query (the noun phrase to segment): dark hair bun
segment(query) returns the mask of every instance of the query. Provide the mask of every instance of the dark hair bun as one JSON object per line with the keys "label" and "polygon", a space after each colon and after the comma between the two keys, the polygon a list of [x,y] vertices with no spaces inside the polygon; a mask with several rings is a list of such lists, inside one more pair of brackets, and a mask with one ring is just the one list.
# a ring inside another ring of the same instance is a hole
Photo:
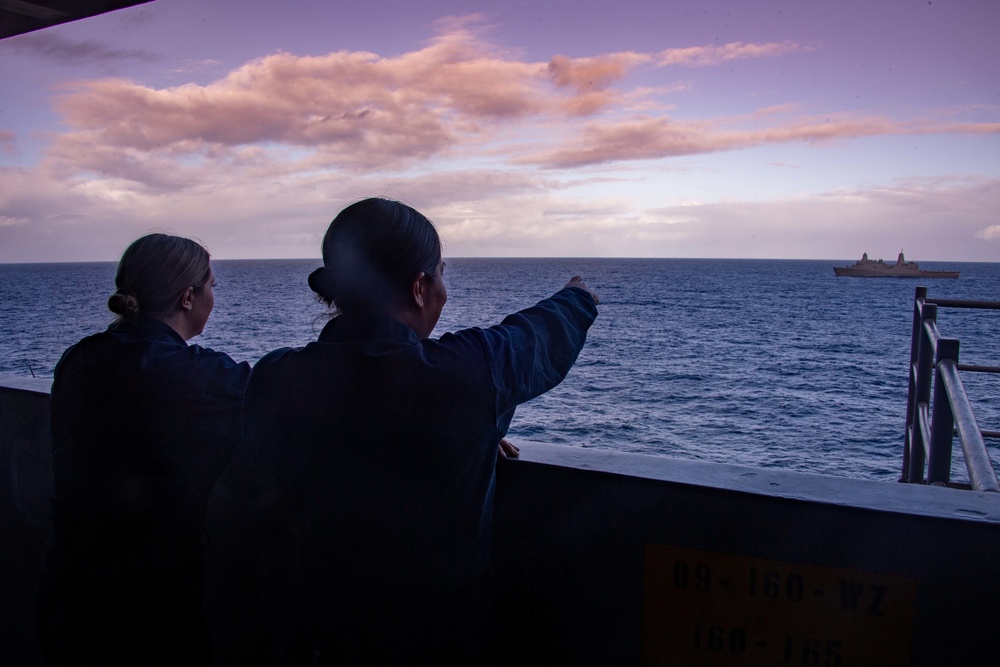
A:
{"label": "dark hair bun", "polygon": [[331,271],[325,267],[320,267],[309,274],[308,281],[309,287],[321,298],[328,303],[332,303],[336,298],[336,282]]}
{"label": "dark hair bun", "polygon": [[109,298],[108,305],[109,309],[116,314],[126,318],[135,316],[139,310],[139,304],[134,294],[126,294],[117,292]]}
{"label": "dark hair bun", "polygon": [[441,242],[433,224],[415,209],[397,201],[376,197],[355,202],[338,213],[325,233],[322,246],[324,268],[313,272],[309,278],[309,285],[322,299],[339,311],[359,311],[382,312],[406,301],[411,283],[419,273],[434,274],[441,259]]}

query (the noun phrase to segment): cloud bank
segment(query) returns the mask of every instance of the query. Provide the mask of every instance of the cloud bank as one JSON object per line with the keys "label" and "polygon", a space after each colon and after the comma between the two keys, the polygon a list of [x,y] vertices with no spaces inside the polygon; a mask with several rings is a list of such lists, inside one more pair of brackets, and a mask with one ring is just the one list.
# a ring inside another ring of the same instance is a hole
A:
{"label": "cloud bank", "polygon": [[[828,219],[825,210],[838,210],[839,227],[830,222],[830,240],[854,219],[860,231],[871,219],[834,194],[810,200],[649,208],[626,196],[594,191],[618,179],[642,181],[628,170],[659,160],[666,171],[672,159],[791,144],[820,145],[881,136],[1000,133],[1000,123],[911,120],[837,112],[803,116],[798,100],[748,110],[736,117],[683,118],[673,113],[693,84],[655,77],[678,68],[706,68],[745,59],[806,57],[815,47],[790,41],[696,46],[645,53],[622,52],[576,57],[554,54],[546,61],[528,61],[456,21],[422,47],[390,57],[363,51],[339,51],[311,57],[279,51],[245,63],[214,82],[160,88],[120,77],[69,82],[59,89],[55,107],[66,129],[54,134],[40,164],[0,170],[0,240],[46,239],[68,257],[114,257],[133,236],[154,227],[201,237],[226,256],[301,256],[315,253],[323,221],[347,201],[375,193],[402,198],[432,213],[453,253],[469,255],[512,254],[726,256],[775,256],[768,243],[781,236],[775,221],[808,212],[812,221]],[[118,54],[97,44],[27,40],[26,45],[40,54],[102,59],[152,57],[141,52]],[[998,229],[960,216],[957,224],[966,238],[996,239]],[[976,189],[964,182],[937,187],[935,201],[954,201]],[[743,219],[760,239],[729,248],[718,236],[736,238]],[[0,129],[0,152],[16,153],[15,134]],[[876,188],[861,195],[873,210],[886,209]]]}
{"label": "cloud bank", "polygon": [[656,92],[627,88],[627,77],[638,68],[668,65],[710,66],[738,59],[788,56],[805,48],[792,42],[755,44],[743,43],[666,50],[659,53],[618,53],[580,58],[555,55],[547,63],[522,61],[472,31],[457,26],[420,49],[389,58],[366,52],[339,51],[320,56],[299,56],[281,51],[247,63],[212,84],[155,89],[126,79],[102,79],[75,83],[58,99],[56,107],[70,131],[57,136],[52,152],[67,169],[107,174],[160,186],[167,183],[175,187],[188,178],[163,176],[168,162],[181,171],[197,161],[243,166],[262,160],[279,160],[298,169],[325,168],[378,169],[399,168],[443,156],[458,155],[562,168],[746,149],[767,144],[826,141],[884,135],[943,133],[1000,133],[1000,123],[920,123],[843,114],[775,120],[771,126],[759,126],[768,113],[757,113],[754,127],[733,127],[734,118],[677,121],[662,113],[631,111]]}

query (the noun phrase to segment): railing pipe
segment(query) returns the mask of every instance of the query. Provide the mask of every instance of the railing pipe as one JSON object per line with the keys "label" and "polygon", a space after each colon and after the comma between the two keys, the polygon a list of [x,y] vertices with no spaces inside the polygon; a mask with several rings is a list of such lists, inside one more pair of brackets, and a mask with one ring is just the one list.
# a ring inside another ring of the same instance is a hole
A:
{"label": "railing pipe", "polygon": [[[943,365],[950,363],[953,369],[958,360],[959,350],[959,340],[951,338],[938,338],[936,346],[935,365],[937,371],[934,384],[931,427],[931,439],[928,451],[928,465],[927,480],[928,484],[947,484],[950,480],[953,443],[953,434],[955,423],[947,388],[941,377]],[[929,333],[938,334],[936,326],[928,329]]]}
{"label": "railing pipe", "polygon": [[988,366],[965,364],[958,364],[957,367],[959,371],[965,371],[987,373],[1000,373],[1000,367],[994,366]]}
{"label": "railing pipe", "polygon": [[956,363],[950,359],[943,359],[938,366],[938,377],[945,389],[949,400],[950,412],[954,419],[973,490],[989,492],[1000,492],[1000,482],[993,467],[991,460],[959,373]]}
{"label": "railing pipe", "polygon": [[913,308],[911,334],[911,344],[909,364],[906,413],[906,427],[904,435],[903,461],[901,481],[905,482],[909,481],[909,472],[911,468],[911,449],[914,440],[913,427],[916,417],[915,382],[915,366],[917,359],[920,342],[920,335],[922,319],[921,310],[927,291],[927,287],[917,287],[916,290]]}
{"label": "railing pipe", "polygon": [[1000,431],[980,429],[958,372],[1000,373],[1000,367],[958,363],[959,340],[942,337],[936,321],[938,307],[970,308],[1000,310],[1000,302],[942,299],[927,298],[927,288],[920,286],[915,291],[908,384],[906,427],[904,436],[903,473],[900,482],[923,483],[925,473],[929,484],[944,485],[949,484],[955,435],[960,439],[972,489],[983,491],[1000,492],[1000,484],[984,438],[1000,438]]}
{"label": "railing pipe", "polygon": [[[952,307],[974,309],[979,309],[1000,310],[1000,301],[955,300],[951,299],[926,298],[927,287],[918,287],[917,298],[922,298],[928,303],[932,303],[944,307]],[[923,290],[922,295],[918,290]]]}
{"label": "railing pipe", "polygon": [[[917,299],[915,309],[915,337],[917,337],[917,349],[915,362],[911,369],[911,381],[914,389],[910,394],[910,406],[908,410],[912,424],[920,404],[929,404],[930,398],[933,367],[934,349],[932,336],[927,331],[928,326],[936,323],[937,305],[924,303]],[[904,480],[910,483],[922,483],[928,445],[920,428],[908,428],[910,439],[908,450],[909,456],[904,473]]]}
{"label": "railing pipe", "polygon": [[918,407],[917,420],[918,418],[917,426],[920,437],[920,444],[922,444],[921,457],[921,461],[926,461],[927,451],[928,446],[931,441],[931,434],[930,427],[931,419],[929,407],[927,403],[920,403]]}

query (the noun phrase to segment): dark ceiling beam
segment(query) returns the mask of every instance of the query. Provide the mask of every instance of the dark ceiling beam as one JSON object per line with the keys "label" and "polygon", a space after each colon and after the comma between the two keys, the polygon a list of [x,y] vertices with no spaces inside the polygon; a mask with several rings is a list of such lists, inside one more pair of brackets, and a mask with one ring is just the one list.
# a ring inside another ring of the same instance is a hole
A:
{"label": "dark ceiling beam", "polygon": [[0,39],[38,30],[52,26],[109,12],[145,3],[152,0],[0,0]]}

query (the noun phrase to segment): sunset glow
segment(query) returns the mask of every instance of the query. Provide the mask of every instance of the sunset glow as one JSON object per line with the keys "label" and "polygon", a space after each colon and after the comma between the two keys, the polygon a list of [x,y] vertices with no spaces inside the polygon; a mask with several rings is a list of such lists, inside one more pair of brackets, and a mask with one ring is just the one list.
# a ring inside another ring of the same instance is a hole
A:
{"label": "sunset glow", "polygon": [[314,257],[330,217],[349,202],[372,194],[399,198],[426,213],[440,229],[448,256],[613,256],[803,258],[893,257],[901,249],[916,260],[1000,261],[1000,39],[1000,4],[987,0],[847,0],[835,3],[624,0],[620,3],[391,1],[361,3],[158,0],[148,4],[0,41],[0,262],[114,260],[130,239],[155,228],[201,239],[218,258]]}

